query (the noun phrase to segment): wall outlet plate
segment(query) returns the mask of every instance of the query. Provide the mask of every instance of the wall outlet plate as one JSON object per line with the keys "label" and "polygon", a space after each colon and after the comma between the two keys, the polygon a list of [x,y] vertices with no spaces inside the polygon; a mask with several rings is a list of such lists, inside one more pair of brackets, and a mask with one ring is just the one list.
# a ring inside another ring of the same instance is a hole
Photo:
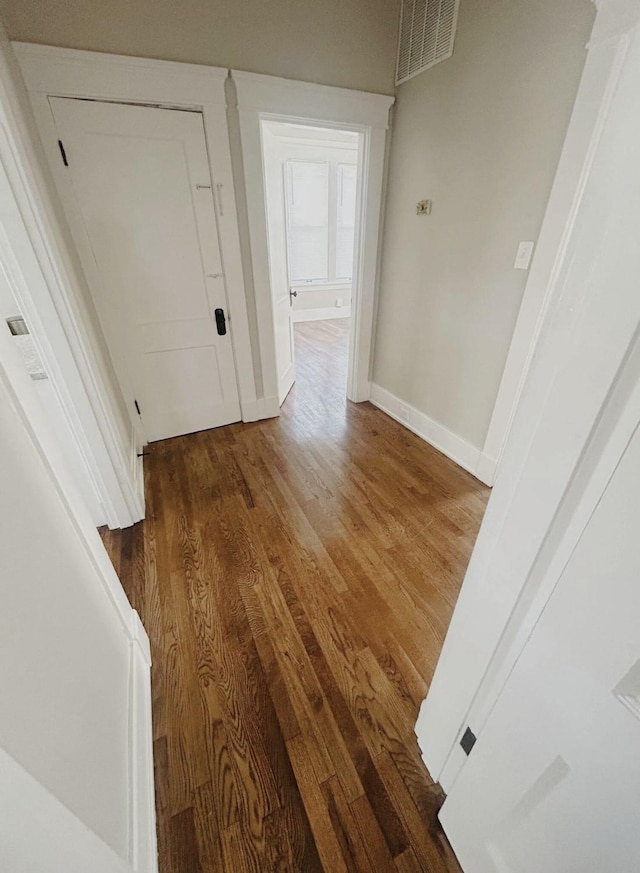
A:
{"label": "wall outlet plate", "polygon": [[534,241],[521,241],[518,246],[516,257],[514,264],[514,269],[527,270],[530,264],[534,247]]}

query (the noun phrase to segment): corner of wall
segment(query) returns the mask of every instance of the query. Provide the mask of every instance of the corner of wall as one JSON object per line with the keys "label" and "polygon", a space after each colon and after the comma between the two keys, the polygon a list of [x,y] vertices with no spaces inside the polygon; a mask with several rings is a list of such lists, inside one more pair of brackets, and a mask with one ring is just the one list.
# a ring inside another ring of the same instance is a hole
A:
{"label": "corner of wall", "polygon": [[377,407],[428,443],[485,484],[491,486],[495,477],[497,462],[460,436],[420,411],[378,384],[372,382],[370,400]]}

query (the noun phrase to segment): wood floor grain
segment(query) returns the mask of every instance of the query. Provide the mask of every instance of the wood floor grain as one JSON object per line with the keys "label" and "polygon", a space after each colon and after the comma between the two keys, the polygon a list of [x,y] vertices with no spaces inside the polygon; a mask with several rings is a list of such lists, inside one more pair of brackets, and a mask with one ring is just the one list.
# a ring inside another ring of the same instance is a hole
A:
{"label": "wood floor grain", "polygon": [[101,534],[133,606],[138,610],[151,639],[157,811],[161,873],[372,873],[419,871],[450,873],[458,868],[436,821],[442,794],[428,779],[412,730],[432,675],[485,506],[489,489],[368,403],[350,404],[345,399],[348,320],[296,324],[297,380],[279,419],[231,426],[152,444],[145,462],[147,519],[129,530]]}

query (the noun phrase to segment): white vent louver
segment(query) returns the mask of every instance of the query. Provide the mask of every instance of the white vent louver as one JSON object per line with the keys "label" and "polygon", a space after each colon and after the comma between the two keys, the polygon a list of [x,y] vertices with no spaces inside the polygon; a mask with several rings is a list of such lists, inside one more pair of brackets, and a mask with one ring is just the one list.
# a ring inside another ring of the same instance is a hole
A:
{"label": "white vent louver", "polygon": [[421,72],[450,57],[453,51],[459,0],[402,0],[396,79],[396,84],[401,84]]}

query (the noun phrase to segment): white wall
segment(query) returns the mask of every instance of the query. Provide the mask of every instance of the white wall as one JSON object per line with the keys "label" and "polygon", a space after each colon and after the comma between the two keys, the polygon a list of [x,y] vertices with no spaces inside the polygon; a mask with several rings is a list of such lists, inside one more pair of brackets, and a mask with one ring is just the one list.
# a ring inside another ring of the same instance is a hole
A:
{"label": "white wall", "polygon": [[[104,579],[89,552],[78,525],[87,525],[70,516],[47,464],[40,453],[15,401],[5,367],[15,367],[10,339],[3,330],[0,343],[0,582],[0,747],[120,855],[128,857],[130,808],[129,729],[131,642],[123,627],[132,612],[116,579],[111,579],[118,602],[116,609],[105,588]],[[0,822],[0,868],[2,864],[4,820]]]}
{"label": "white wall", "polygon": [[180,4],[173,0],[112,0],[100,3],[93,0],[0,0],[0,14],[12,39],[83,49],[219,66],[344,87],[392,94],[399,13],[399,0],[344,0],[329,3],[316,0],[215,0],[189,0]]}
{"label": "white wall", "polygon": [[[579,81],[594,13],[590,0],[461,0],[454,57],[399,87],[393,122],[373,382],[477,449],[482,449],[528,274],[512,269],[518,241],[537,239]],[[433,199],[433,212],[429,217],[414,214],[417,200]]]}

